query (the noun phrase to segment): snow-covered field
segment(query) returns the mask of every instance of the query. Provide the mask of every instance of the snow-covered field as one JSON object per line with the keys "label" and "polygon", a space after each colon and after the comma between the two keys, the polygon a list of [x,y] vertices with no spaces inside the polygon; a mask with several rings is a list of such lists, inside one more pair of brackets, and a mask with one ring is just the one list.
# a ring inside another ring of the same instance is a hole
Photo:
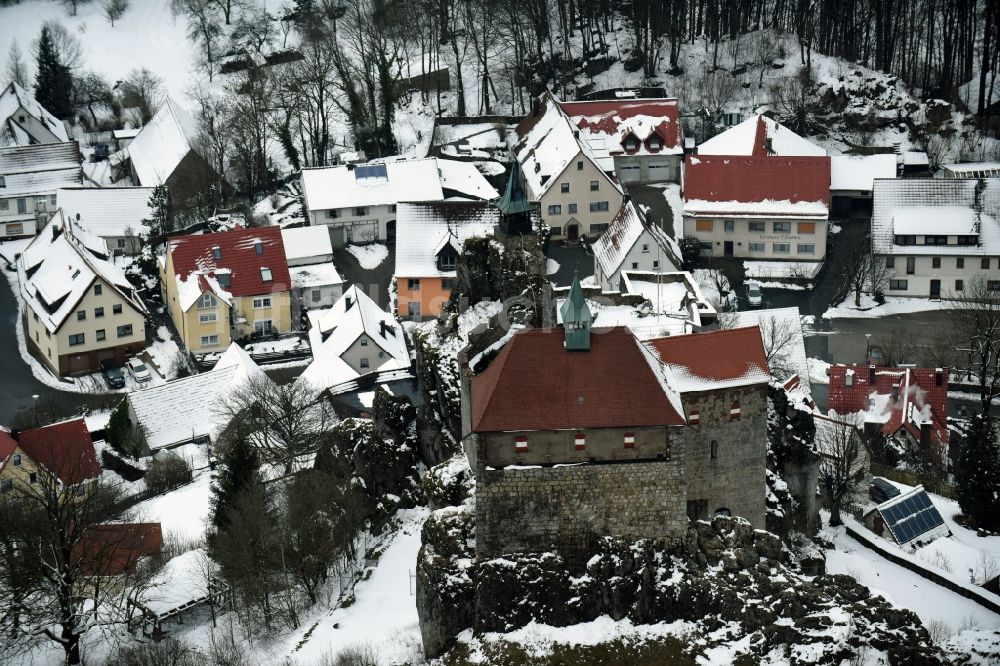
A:
{"label": "snow-covered field", "polygon": [[377,268],[388,256],[388,249],[384,244],[377,243],[366,245],[348,245],[347,250],[356,258],[363,269],[370,270]]}

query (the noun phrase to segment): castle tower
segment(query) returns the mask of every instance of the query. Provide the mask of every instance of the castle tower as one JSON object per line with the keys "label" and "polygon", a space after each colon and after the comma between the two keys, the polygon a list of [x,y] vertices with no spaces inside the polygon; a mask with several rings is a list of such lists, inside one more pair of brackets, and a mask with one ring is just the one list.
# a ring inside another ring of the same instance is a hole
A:
{"label": "castle tower", "polygon": [[565,339],[564,348],[569,351],[590,351],[590,329],[592,318],[591,312],[583,295],[578,276],[574,276],[574,280],[568,296],[561,308]]}
{"label": "castle tower", "polygon": [[497,200],[496,205],[500,212],[500,231],[507,235],[528,234],[533,233],[532,220],[532,204],[527,198],[521,177],[520,166],[516,159],[512,159],[510,174],[503,195]]}

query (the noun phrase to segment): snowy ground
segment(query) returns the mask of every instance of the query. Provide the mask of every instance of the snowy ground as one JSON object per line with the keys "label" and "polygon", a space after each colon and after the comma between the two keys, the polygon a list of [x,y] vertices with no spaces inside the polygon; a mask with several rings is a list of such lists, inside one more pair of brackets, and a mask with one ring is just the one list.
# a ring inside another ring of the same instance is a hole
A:
{"label": "snowy ground", "polygon": [[348,245],[347,250],[356,258],[363,269],[372,270],[378,267],[388,256],[388,249],[384,244],[377,243],[366,245]]}
{"label": "snowy ground", "polygon": [[211,474],[207,469],[195,472],[194,480],[189,484],[141,503],[135,507],[138,515],[143,521],[160,522],[165,538],[173,537],[180,541],[191,542],[197,541],[204,537],[210,510],[210,496]]}
{"label": "snowy ground", "polygon": [[550,258],[546,260],[546,274],[550,275],[554,274],[558,272],[560,268],[560,264],[555,260]]}
{"label": "snowy ground", "polygon": [[862,294],[861,305],[858,309],[854,305],[854,294],[850,293],[845,301],[839,305],[829,308],[822,316],[827,319],[846,318],[877,318],[890,315],[930,311],[954,309],[954,304],[946,300],[934,300],[918,298],[886,297],[886,302],[882,305],[876,304],[869,294]]}
{"label": "snowy ground", "polygon": [[305,350],[309,350],[309,343],[301,338],[297,337],[288,337],[277,340],[256,342],[245,346],[247,352],[256,354]]}

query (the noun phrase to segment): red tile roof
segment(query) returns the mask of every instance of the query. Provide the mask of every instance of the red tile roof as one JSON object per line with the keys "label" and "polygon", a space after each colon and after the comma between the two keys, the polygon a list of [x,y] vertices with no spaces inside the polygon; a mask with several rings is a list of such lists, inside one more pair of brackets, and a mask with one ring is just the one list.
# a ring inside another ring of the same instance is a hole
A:
{"label": "red tile roof", "polygon": [[830,171],[830,157],[785,157],[773,156],[761,157],[699,155],[685,157],[684,194],[685,200],[699,200],[719,202],[735,201],[748,203],[768,200],[798,202],[820,202],[829,205]]}
{"label": "red tile roof", "polygon": [[17,443],[6,430],[0,427],[0,471],[2,471],[5,466],[7,461],[14,452],[17,446]]}
{"label": "red tile roof", "polygon": [[[947,414],[948,369],[941,369],[941,384],[937,384],[937,369],[925,368],[876,368],[874,387],[870,380],[870,368],[866,366],[852,366],[834,365],[829,368],[829,389],[828,408],[840,414],[867,412],[870,406],[870,396],[876,394],[890,397],[889,412],[882,430],[886,435],[891,435],[904,428],[919,440],[921,428],[912,421],[908,412],[913,408],[919,411],[929,405],[934,439],[941,444],[948,443]],[[891,404],[891,396],[894,383],[900,385],[898,400]],[[853,372],[853,386],[845,386],[845,378],[849,370]]]}
{"label": "red tile roof", "polygon": [[472,419],[474,432],[485,432],[682,425],[685,421],[672,404],[657,373],[663,370],[640,346],[638,340],[624,327],[592,330],[590,351],[566,351],[563,346],[563,331],[534,329],[519,332],[510,339],[486,370],[472,379]]}
{"label": "red tile roof", "polygon": [[95,525],[87,530],[74,550],[74,556],[84,576],[114,576],[123,574],[132,569],[142,558],[159,553],[163,547],[163,537],[160,523],[118,523]]}
{"label": "red tile roof", "polygon": [[643,142],[653,130],[661,137],[665,150],[679,147],[681,140],[679,117],[679,107],[676,99],[640,99],[638,100],[617,100],[560,102],[560,106],[567,115],[577,119],[577,126],[593,133],[601,133],[615,136],[621,140],[632,130],[620,131],[620,125],[632,125],[627,121],[640,115],[666,119],[652,128],[650,132],[637,138]]}
{"label": "red tile roof", "polygon": [[[731,386],[767,383],[770,379],[770,372],[758,325],[746,327],[662,338],[647,341],[647,345],[657,352],[661,360],[674,368],[682,391],[697,390],[698,380],[704,380],[705,391],[727,385]],[[691,379],[683,379],[677,369]]]}
{"label": "red tile roof", "polygon": [[57,477],[63,484],[72,485],[100,476],[102,470],[96,458],[94,446],[84,420],[80,418],[72,420],[20,432],[17,439],[18,443],[24,452],[35,462]]}
{"label": "red tile roof", "polygon": [[[280,228],[276,226],[251,228],[241,228],[209,234],[185,236],[170,240],[174,271],[180,279],[186,280],[191,273],[198,272],[214,276],[218,268],[228,268],[231,272],[231,285],[223,289],[237,297],[258,295],[279,291],[287,291],[292,287]],[[261,268],[271,269],[272,281],[265,282],[261,276]],[[263,243],[263,254],[257,256],[253,242],[258,239]],[[217,245],[221,251],[221,259],[214,259],[213,249]],[[199,279],[203,290],[209,290],[208,282]]]}

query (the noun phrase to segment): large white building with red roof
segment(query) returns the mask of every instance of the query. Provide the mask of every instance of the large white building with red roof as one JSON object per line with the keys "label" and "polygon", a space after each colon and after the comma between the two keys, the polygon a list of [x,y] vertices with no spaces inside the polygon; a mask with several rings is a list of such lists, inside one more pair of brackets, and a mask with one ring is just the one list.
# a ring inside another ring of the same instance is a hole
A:
{"label": "large white building with red roof", "polygon": [[280,227],[242,228],[217,233],[176,237],[168,240],[166,254],[160,261],[160,280],[164,301],[179,334],[189,352],[201,354],[224,351],[232,340],[286,333],[292,331],[291,312],[292,286]]}

